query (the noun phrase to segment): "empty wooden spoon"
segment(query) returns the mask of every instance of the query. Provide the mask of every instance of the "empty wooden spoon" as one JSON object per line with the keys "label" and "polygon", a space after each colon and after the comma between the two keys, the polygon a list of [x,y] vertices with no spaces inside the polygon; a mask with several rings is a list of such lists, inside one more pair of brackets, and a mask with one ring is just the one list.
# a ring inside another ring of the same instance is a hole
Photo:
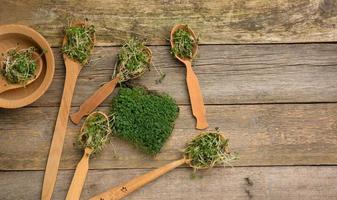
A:
{"label": "empty wooden spoon", "polygon": [[[170,163],[164,166],[147,173],[111,189],[92,198],[89,200],[117,200],[121,199],[129,194],[154,180],[172,170],[184,164],[188,164],[195,169],[205,169],[210,168],[217,164],[227,164],[237,158],[234,154],[231,154],[228,150],[228,140],[221,134],[217,132],[211,132],[207,133],[203,133],[195,137],[187,146],[185,150],[185,154],[183,158]],[[200,153],[200,149],[208,148],[210,144],[215,150],[212,155],[208,155],[204,153]]]}
{"label": "empty wooden spoon", "polygon": [[[19,88],[24,87],[29,84],[35,81],[39,76],[41,74],[43,63],[41,56],[37,53],[36,52],[32,52],[32,57],[36,62],[36,68],[34,74],[34,76],[29,80],[23,84],[17,83],[13,84],[8,82],[4,76],[3,75],[0,79],[0,93],[2,93],[6,91]],[[1,70],[4,66],[4,63],[2,61],[0,66]]]}
{"label": "empty wooden spoon", "polygon": [[[132,74],[128,77],[123,77],[123,73],[119,73],[121,72],[121,70],[120,66],[117,66],[118,70],[117,75],[110,81],[106,83],[97,90],[96,90],[94,94],[84,101],[85,102],[80,105],[79,111],[75,112],[70,115],[71,120],[74,124],[78,124],[82,118],[92,112],[113,92],[118,82],[125,81],[132,79],[134,79],[140,76],[147,71],[144,70],[139,73],[138,72],[133,75]],[[144,49],[148,55],[149,61],[148,63],[151,63],[152,55],[151,51],[148,47],[144,47],[146,48]]]}
{"label": "empty wooden spoon", "polygon": [[[63,54],[66,70],[66,74],[64,86],[63,93],[55,127],[51,145],[50,148],[49,155],[44,176],[41,200],[50,200],[52,196],[53,191],[56,180],[60,160],[62,152],[65,135],[68,122],[68,120],[71,104],[72,99],[75,86],[79,74],[84,64],[76,60],[71,59],[67,54]],[[85,26],[85,22],[75,22],[71,25],[79,27]],[[92,40],[93,42],[90,51],[91,51],[94,45],[95,40],[95,36],[94,34]],[[67,36],[65,36],[63,42],[64,47],[67,43]]]}
{"label": "empty wooden spoon", "polygon": [[111,130],[109,124],[109,118],[105,113],[101,112],[92,112],[86,119],[81,129],[81,133],[78,141],[79,141],[81,147],[84,148],[84,154],[82,158],[78,164],[66,197],[66,200],[79,200],[80,198],[81,192],[84,185],[87,174],[89,167],[89,159],[91,154],[101,151],[103,147],[108,140],[109,135],[111,134]]}
{"label": "empty wooden spoon", "polygon": [[[209,126],[208,125],[206,117],[206,112],[203,99],[200,88],[198,79],[193,70],[192,65],[192,58],[187,58],[180,57],[176,54],[175,53],[175,57],[180,61],[185,64],[186,68],[186,78],[188,89],[191,104],[192,110],[192,112],[197,121],[196,128],[199,129],[205,129]],[[170,38],[171,47],[174,48],[175,43],[174,42],[174,34],[177,30],[181,29],[186,31],[193,37],[196,42],[197,38],[193,31],[186,25],[182,24],[178,24],[173,27],[171,31]],[[193,43],[192,56],[193,57],[197,54],[198,46],[195,41],[195,43]]]}

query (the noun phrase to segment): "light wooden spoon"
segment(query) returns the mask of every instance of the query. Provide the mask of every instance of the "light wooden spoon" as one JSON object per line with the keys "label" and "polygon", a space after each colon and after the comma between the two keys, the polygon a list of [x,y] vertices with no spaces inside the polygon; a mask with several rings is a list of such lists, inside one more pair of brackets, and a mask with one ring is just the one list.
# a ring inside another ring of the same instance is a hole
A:
{"label": "light wooden spoon", "polygon": [[[3,75],[1,79],[0,77],[0,93],[2,93],[9,90],[20,88],[24,87],[33,82],[40,76],[42,70],[43,62],[41,57],[38,53],[34,52],[32,54],[33,59],[35,60],[37,65],[34,73],[34,77],[28,81],[24,84],[14,84],[8,83],[8,82],[4,76]],[[1,68],[3,67],[3,63],[1,61]]]}
{"label": "light wooden spoon", "polygon": [[184,164],[189,162],[190,161],[185,158],[178,160],[170,163],[164,166],[159,168],[140,176],[133,179],[129,181],[111,189],[107,191],[89,199],[90,200],[119,200],[145,185],[153,181],[159,177],[163,175]]}
{"label": "light wooden spoon", "polygon": [[[77,166],[70,186],[66,197],[66,200],[79,200],[85,181],[88,172],[89,166],[89,160],[90,156],[93,151],[93,149],[89,147],[84,148],[84,153],[82,158],[78,164]],[[88,116],[81,129],[81,132],[83,132],[86,126],[86,123],[88,119],[94,115],[103,115],[106,120],[108,128],[109,126],[109,119],[107,115],[105,113],[101,112],[93,112]],[[108,130],[106,130],[110,132],[112,131]]]}
{"label": "light wooden spoon", "polygon": [[[117,84],[121,79],[121,78],[118,72],[116,76],[116,77],[110,81],[106,83],[97,90],[96,90],[94,94],[84,101],[85,102],[80,105],[79,111],[76,112],[71,114],[70,117],[71,121],[75,124],[78,124],[82,118],[92,112],[113,92]],[[151,50],[147,47],[145,47],[145,49],[148,54],[150,59],[149,63],[151,63],[152,55],[152,54]],[[136,78],[142,75],[142,74],[146,72],[144,70],[143,72],[131,78],[132,79]],[[128,80],[123,80],[126,81]]]}
{"label": "light wooden spoon", "polygon": [[[75,86],[78,76],[83,66],[82,64],[74,60],[70,59],[67,55],[63,54],[66,70],[66,76],[64,86],[63,93],[55,127],[52,142],[50,148],[49,155],[44,176],[44,180],[42,189],[42,193],[41,200],[49,200],[51,199],[56,180],[60,160],[62,152],[65,135],[68,122],[68,120],[71,104],[72,99]],[[74,22],[73,25],[77,26],[81,26],[86,24],[83,22]],[[67,41],[67,37],[65,36],[63,41],[63,45],[65,45]],[[95,36],[93,40],[95,43]]]}
{"label": "light wooden spoon", "polygon": [[[123,198],[131,193],[136,190],[153,181],[163,175],[184,164],[188,164],[191,168],[192,166],[190,161],[192,160],[188,157],[189,156],[185,154],[183,158],[172,162],[159,168],[142,175],[111,189],[107,191],[97,195],[89,199],[90,200],[118,200]],[[207,169],[213,167],[211,166],[207,167],[200,167],[197,169]],[[218,133],[219,137],[225,138],[224,134]],[[206,133],[200,133],[202,134],[198,134],[195,138],[196,138]]]}
{"label": "light wooden spoon", "polygon": [[[199,129],[205,129],[209,126],[208,125],[206,117],[206,112],[203,99],[200,88],[198,79],[193,70],[192,65],[192,59],[175,56],[178,60],[185,64],[186,68],[186,78],[188,89],[191,104],[192,110],[192,112],[197,121],[196,128]],[[194,39],[197,40],[197,38],[193,31],[186,25],[182,24],[178,24],[173,27],[171,31],[170,38],[171,47],[173,48],[174,46],[173,36],[175,32],[179,29],[182,29],[189,32]],[[193,58],[197,53],[198,47],[196,43],[193,47]]]}

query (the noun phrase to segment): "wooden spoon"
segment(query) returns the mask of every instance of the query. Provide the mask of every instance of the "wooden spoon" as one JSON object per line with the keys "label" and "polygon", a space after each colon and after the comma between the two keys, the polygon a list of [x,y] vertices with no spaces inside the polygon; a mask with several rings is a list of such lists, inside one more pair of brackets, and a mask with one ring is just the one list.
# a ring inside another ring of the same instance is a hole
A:
{"label": "wooden spoon", "polygon": [[[90,113],[96,109],[113,91],[117,84],[121,79],[119,74],[118,72],[116,77],[110,81],[106,83],[97,90],[96,90],[94,94],[92,95],[81,104],[78,111],[70,115],[70,119],[74,124],[78,124],[82,118]],[[152,57],[152,53],[150,49],[147,46],[145,49],[149,56],[150,60],[149,62],[151,62]],[[136,76],[132,77],[132,79],[136,78],[142,75],[145,71],[144,72]]]}
{"label": "wooden spoon", "polygon": [[[183,58],[176,56],[175,56],[178,60],[185,64],[186,68],[186,78],[188,89],[191,104],[192,108],[192,112],[197,121],[196,128],[199,129],[205,129],[209,126],[208,125],[206,117],[206,111],[204,105],[203,96],[202,96],[200,88],[198,79],[193,70],[192,65],[192,58]],[[193,31],[186,25],[182,24],[177,24],[172,28],[170,38],[171,47],[173,48],[174,46],[173,36],[175,32],[179,29],[182,29],[188,31],[195,40],[197,40],[197,38]],[[199,47],[195,44],[193,47],[193,58],[196,54]]]}
{"label": "wooden spoon", "polygon": [[[75,86],[79,73],[84,65],[68,57],[67,55],[63,54],[66,70],[66,74],[64,86],[63,93],[59,110],[55,127],[46,168],[42,190],[41,200],[50,200],[52,196],[53,190],[55,184],[61,156],[62,152],[65,135],[68,121],[72,98]],[[85,25],[85,22],[74,22],[73,25],[78,26]],[[65,36],[63,41],[63,45],[65,45],[67,41],[67,37]],[[93,40],[95,43],[95,36]]]}
{"label": "wooden spoon", "polygon": [[[153,181],[163,175],[184,164],[188,164],[190,167],[194,167],[191,164],[191,159],[185,156],[183,158],[172,162],[159,168],[140,176],[130,180],[130,181],[124,183],[107,191],[97,195],[89,199],[90,200],[117,200],[121,199],[136,190]],[[211,167],[210,165],[210,167],[206,167],[198,168],[199,169],[207,169]],[[220,137],[224,138],[225,136],[222,134],[218,133]],[[198,137],[202,135],[206,133],[202,133],[195,136]]]}
{"label": "wooden spoon", "polygon": [[[84,148],[84,153],[82,158],[78,164],[77,166],[70,186],[66,197],[66,200],[79,200],[85,181],[88,172],[89,166],[89,158],[91,154],[94,150],[89,147]],[[93,112],[88,116],[81,129],[81,132],[83,132],[85,128],[87,120],[92,116],[95,115],[100,115],[104,116],[107,122],[108,123],[109,123],[109,119],[107,115],[105,113],[101,112]]]}
{"label": "wooden spoon", "polygon": [[[2,77],[0,80],[0,93],[2,93],[6,91],[19,88],[24,87],[33,82],[40,76],[42,69],[43,62],[41,57],[38,53],[34,52],[32,54],[33,58],[36,62],[37,65],[36,69],[34,73],[34,77],[28,81],[24,84],[14,84],[8,83],[5,77]],[[3,63],[1,61],[1,68],[3,67]]]}
{"label": "wooden spoon", "polygon": [[161,176],[171,171],[179,166],[189,162],[190,161],[184,158],[170,163],[164,166],[159,168],[140,176],[133,179],[129,181],[111,189],[94,197],[90,198],[90,200],[118,200],[128,195],[134,191],[151,182]]}

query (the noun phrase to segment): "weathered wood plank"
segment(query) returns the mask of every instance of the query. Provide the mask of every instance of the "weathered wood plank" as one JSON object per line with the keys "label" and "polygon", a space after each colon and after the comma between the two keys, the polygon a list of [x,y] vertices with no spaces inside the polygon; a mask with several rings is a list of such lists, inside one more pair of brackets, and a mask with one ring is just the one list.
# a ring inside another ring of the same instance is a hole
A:
{"label": "weathered wood plank", "polygon": [[[135,192],[124,199],[135,200],[162,199],[172,200],[185,199],[202,200],[206,199],[229,200],[248,200],[252,199],[267,200],[296,200],[300,199],[313,200],[325,200],[337,198],[337,187],[335,183],[337,171],[337,167],[321,166],[322,167],[315,166],[311,167],[259,167],[219,168],[201,172],[203,178],[193,179],[190,178],[191,170],[186,168],[177,169],[165,175],[154,182]],[[3,200],[22,199],[29,200],[35,200],[40,198],[41,185],[43,176],[43,171],[24,171],[22,172],[0,172],[0,198]],[[118,170],[90,170],[82,194],[82,199],[87,199],[105,190],[144,173],[148,171],[143,169],[120,169]],[[58,200],[64,199],[74,171],[60,171],[54,193],[53,199]]]}
{"label": "weathered wood plank", "polygon": [[[207,115],[211,128],[218,127],[228,135],[231,141],[232,149],[240,154],[240,160],[234,164],[237,166],[295,165],[337,164],[337,104],[273,104],[266,105],[207,106]],[[43,170],[45,166],[53,129],[58,108],[42,107],[44,108],[25,108],[14,110],[0,110],[1,121],[0,134],[0,170]],[[157,157],[152,158],[145,155],[126,142],[114,138],[111,144],[107,145],[104,151],[91,161],[90,168],[95,169],[120,168],[141,168],[156,167],[181,157],[181,151],[186,143],[198,132],[193,128],[194,123],[189,106],[180,106],[181,111],[172,136]],[[60,168],[65,169],[73,169],[83,153],[75,148],[73,144],[79,132],[80,126],[75,126],[69,123]],[[100,108],[104,111],[108,108]],[[115,150],[117,156],[113,156]]]}
{"label": "weathered wood plank", "polygon": [[131,36],[148,39],[150,44],[167,44],[166,39],[169,35],[170,28],[176,23],[188,23],[200,36],[200,43],[205,44],[252,43],[280,43],[315,42],[327,42],[336,41],[337,3],[332,0],[282,0],[271,2],[263,0],[248,1],[244,0],[228,0],[206,1],[199,0],[189,1],[167,1],[155,0],[140,2],[135,0],[123,2],[113,0],[79,1],[66,0],[62,1],[48,1],[32,0],[28,2],[23,2],[19,0],[2,0],[0,10],[0,24],[19,23],[31,26],[43,34],[54,47],[61,44],[62,31],[69,17],[80,18],[89,18],[97,28],[98,41],[99,45],[114,45]]}
{"label": "weathered wood plank", "polygon": [[[198,76],[206,104],[229,104],[262,103],[309,102],[337,102],[337,61],[336,56],[337,44],[297,44],[287,45],[209,45],[201,46],[199,58],[195,62],[195,71]],[[169,54],[169,47],[152,47],[154,64],[162,69],[167,75],[162,84],[156,84],[155,80],[159,77],[154,69],[134,82],[145,85],[150,89],[166,92],[173,96],[179,104],[189,104],[185,78],[185,68]],[[75,92],[72,105],[78,106],[88,97],[104,82],[109,80],[113,71],[113,66],[118,48],[101,48],[95,48],[92,65],[85,68],[81,72]],[[57,66],[54,80],[51,87],[45,95],[32,106],[59,106],[63,85],[65,72],[62,59],[58,50],[54,49]],[[109,105],[107,100],[103,105]]]}

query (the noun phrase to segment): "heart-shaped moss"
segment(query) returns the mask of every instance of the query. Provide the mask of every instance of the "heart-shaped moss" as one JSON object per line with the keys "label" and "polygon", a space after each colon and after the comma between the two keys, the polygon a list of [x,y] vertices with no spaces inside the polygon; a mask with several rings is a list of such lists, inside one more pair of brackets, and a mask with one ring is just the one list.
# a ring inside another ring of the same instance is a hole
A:
{"label": "heart-shaped moss", "polygon": [[111,120],[111,126],[114,133],[117,136],[131,142],[146,153],[154,155],[158,153],[171,134],[176,118],[178,117],[179,109],[174,99],[166,94],[160,94],[148,91],[146,89],[139,87],[132,88],[120,88],[118,95],[113,98],[110,112]]}

